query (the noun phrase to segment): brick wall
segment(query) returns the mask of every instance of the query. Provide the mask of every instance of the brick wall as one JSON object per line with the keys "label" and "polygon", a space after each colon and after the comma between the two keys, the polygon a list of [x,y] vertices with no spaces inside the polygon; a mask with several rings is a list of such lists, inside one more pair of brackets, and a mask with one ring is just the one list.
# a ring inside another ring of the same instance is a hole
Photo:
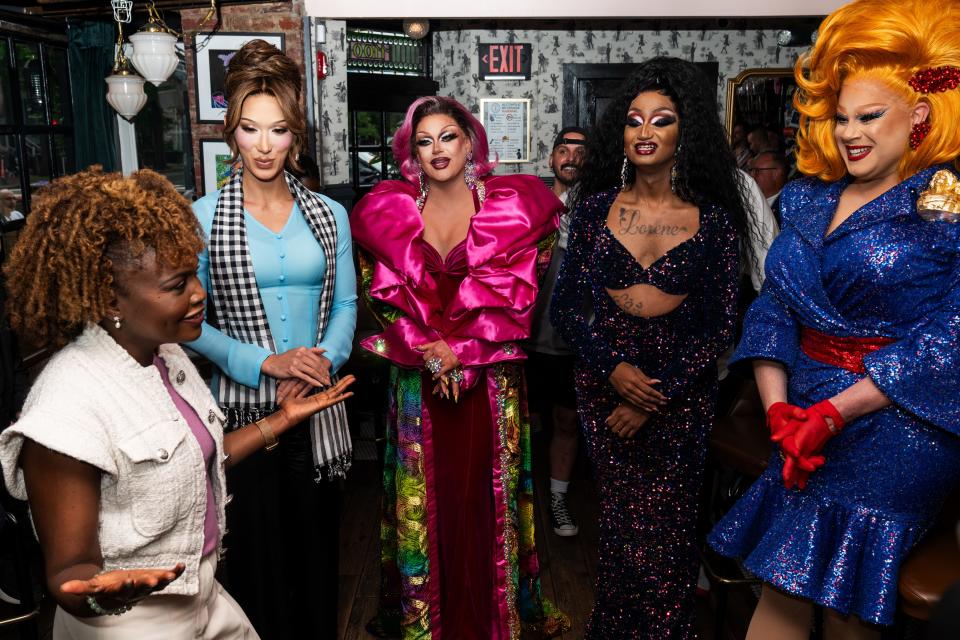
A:
{"label": "brick wall", "polygon": [[[222,22],[217,29],[217,33],[245,32],[268,33],[283,33],[285,53],[291,57],[303,74],[304,61],[302,0],[293,0],[289,2],[243,5],[231,5],[220,7],[220,18]],[[195,67],[193,44],[192,40],[186,50],[186,67],[190,109],[191,137],[194,159],[194,170],[197,194],[202,195],[199,140],[204,139],[222,139],[222,125],[197,123]],[[182,28],[186,33],[195,29],[206,12],[204,8],[181,11]],[[211,32],[217,26],[215,17],[203,27],[204,32]]]}

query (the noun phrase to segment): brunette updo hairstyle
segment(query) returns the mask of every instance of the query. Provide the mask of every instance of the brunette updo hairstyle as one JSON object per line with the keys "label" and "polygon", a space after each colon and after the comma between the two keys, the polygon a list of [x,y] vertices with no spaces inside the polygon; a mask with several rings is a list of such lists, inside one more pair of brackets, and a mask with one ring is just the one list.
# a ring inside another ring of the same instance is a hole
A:
{"label": "brunette updo hairstyle", "polygon": [[306,116],[301,102],[302,82],[301,71],[289,57],[274,46],[261,39],[256,39],[248,42],[234,55],[229,64],[225,81],[225,90],[228,103],[225,119],[224,138],[233,153],[233,162],[237,161],[239,154],[234,135],[240,123],[242,107],[248,97],[263,94],[273,96],[277,101],[284,116],[287,127],[295,137],[286,160],[286,168],[299,172],[300,168],[296,160],[306,145]]}

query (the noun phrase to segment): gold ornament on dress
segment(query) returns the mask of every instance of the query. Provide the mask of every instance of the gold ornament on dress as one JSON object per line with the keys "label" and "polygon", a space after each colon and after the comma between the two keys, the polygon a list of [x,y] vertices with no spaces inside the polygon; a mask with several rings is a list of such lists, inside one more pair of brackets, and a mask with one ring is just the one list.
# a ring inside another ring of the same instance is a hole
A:
{"label": "gold ornament on dress", "polygon": [[952,171],[944,169],[935,173],[929,184],[928,188],[921,193],[917,201],[918,214],[926,220],[942,220],[952,222],[960,222],[960,181]]}

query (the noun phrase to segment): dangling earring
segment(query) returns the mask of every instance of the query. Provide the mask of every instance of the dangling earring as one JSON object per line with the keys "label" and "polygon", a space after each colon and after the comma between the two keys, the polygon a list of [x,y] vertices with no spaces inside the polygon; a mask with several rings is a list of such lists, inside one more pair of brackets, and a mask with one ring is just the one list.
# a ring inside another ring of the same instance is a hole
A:
{"label": "dangling earring", "polygon": [[675,194],[677,194],[679,181],[678,174],[678,169],[677,169],[681,147],[678,145],[675,155],[675,162],[670,171],[670,185],[671,191]]}
{"label": "dangling earring", "polygon": [[468,153],[464,173],[464,178],[466,183],[471,190],[476,189],[477,177],[476,165],[473,161],[473,156],[472,151]]}
{"label": "dangling earring", "polygon": [[476,191],[478,202],[482,205],[485,200],[485,186],[484,181],[479,178],[477,174],[477,168],[476,164],[473,160],[473,154],[471,150],[468,154],[464,172],[464,179],[469,189]]}
{"label": "dangling earring", "polygon": [[628,184],[627,185],[628,172],[630,165],[628,158],[624,155],[622,167],[621,172],[621,183],[620,190],[624,192],[627,188]]}
{"label": "dangling earring", "polygon": [[115,316],[113,317],[114,323],[114,325],[116,329],[120,329],[121,327],[121,320],[119,316]]}
{"label": "dangling earring", "polygon": [[909,139],[909,145],[912,150],[916,150],[928,134],[931,128],[930,121],[924,121],[913,125]]}
{"label": "dangling earring", "polygon": [[425,204],[429,188],[429,184],[425,173],[421,165],[419,169],[418,179],[419,181],[419,194],[416,200],[417,209],[422,211]]}

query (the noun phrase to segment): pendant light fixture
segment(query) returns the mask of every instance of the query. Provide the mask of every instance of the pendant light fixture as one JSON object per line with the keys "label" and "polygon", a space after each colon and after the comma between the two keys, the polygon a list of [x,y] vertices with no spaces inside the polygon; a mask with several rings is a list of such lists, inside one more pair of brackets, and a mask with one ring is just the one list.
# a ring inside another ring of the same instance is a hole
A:
{"label": "pendant light fixture", "polygon": [[[177,38],[155,20],[153,14],[150,21],[136,33],[129,38],[133,46],[133,51],[129,59],[138,72],[148,81],[157,86],[168,79],[177,67],[179,61],[175,48]],[[152,14],[154,11],[152,3],[149,8]]]}
{"label": "pendant light fixture", "polygon": [[135,116],[143,107],[147,101],[147,97],[144,91],[144,79],[132,71],[124,53],[123,24],[131,21],[132,0],[111,0],[118,31],[114,65],[111,73],[105,80],[108,86],[106,98],[108,103],[123,117],[129,120]]}

